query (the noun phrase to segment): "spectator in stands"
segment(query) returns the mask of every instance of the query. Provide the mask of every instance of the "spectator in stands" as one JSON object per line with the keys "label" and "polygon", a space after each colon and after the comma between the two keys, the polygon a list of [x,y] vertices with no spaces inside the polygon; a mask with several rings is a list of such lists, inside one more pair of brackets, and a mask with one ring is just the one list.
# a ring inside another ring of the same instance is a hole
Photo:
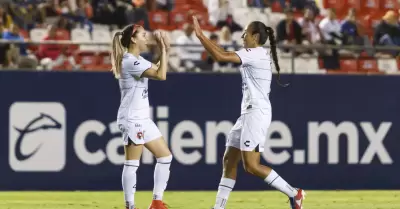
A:
{"label": "spectator in stands", "polygon": [[[178,37],[176,41],[176,44],[181,45],[181,46],[177,48],[177,53],[181,60],[181,66],[183,66],[186,70],[191,71],[197,71],[195,63],[197,62],[201,62],[201,54],[204,48],[199,45],[200,46],[195,46],[193,45],[198,45],[198,39],[192,36],[194,29],[193,25],[191,23],[187,23],[183,26],[184,34]],[[191,45],[189,46],[184,46],[186,45]]]}
{"label": "spectator in stands", "polygon": [[[42,44],[39,46],[39,50],[38,54],[41,59],[42,66],[44,64],[42,63],[47,63],[45,68],[52,69],[53,67],[57,67],[62,65],[66,62],[70,65],[71,65],[73,69],[78,69],[80,65],[77,65],[73,56],[69,55],[68,51],[68,47],[67,45],[55,44]],[[54,41],[61,40],[57,35],[57,27],[54,25],[50,25],[48,31],[48,35],[42,40],[45,41]]]}
{"label": "spectator in stands", "polygon": [[[127,1],[128,0],[120,1],[118,5],[116,0],[93,0],[92,3],[94,14],[93,18],[91,20],[96,23],[110,25],[117,25],[119,29],[128,24],[128,23],[126,16],[127,6],[129,5],[131,8],[133,4],[139,2],[135,0],[131,0]],[[135,23],[133,22],[128,22],[130,23]]]}
{"label": "spectator in stands", "polygon": [[[36,62],[37,64],[36,58],[33,54],[28,54],[27,48],[26,50],[27,45],[18,43],[10,43],[0,46],[0,53],[2,65],[9,69],[15,69],[21,66],[25,68],[36,67]],[[24,39],[19,33],[19,28],[16,24],[12,24],[9,31],[5,31],[2,33],[2,37],[4,40],[15,41],[24,41]]]}
{"label": "spectator in stands", "polygon": [[129,23],[131,23],[138,24],[143,26],[145,30],[149,31],[151,30],[150,25],[149,19],[147,11],[145,7],[145,2],[142,0],[134,0],[133,3],[133,9],[128,9],[126,12],[126,18]]}
{"label": "spectator in stands", "polygon": [[37,7],[41,8],[44,13],[46,17],[54,17],[59,15],[57,8],[58,9],[57,1],[52,0],[48,0],[44,2],[38,5],[40,6]]}
{"label": "spectator in stands", "polygon": [[227,17],[225,21],[222,21],[217,24],[217,27],[220,29],[225,26],[229,27],[229,28],[232,33],[240,31],[240,32],[243,31],[243,28],[233,20],[233,16],[229,14],[228,16],[227,14]]}
{"label": "spectator in stands", "polygon": [[172,10],[173,6],[173,0],[157,0],[155,1],[156,5],[156,9],[165,10],[169,11]]}
{"label": "spectator in stands", "polygon": [[331,44],[342,44],[343,40],[343,38],[341,32],[341,26],[339,22],[336,17],[336,13],[334,9],[330,8],[328,10],[327,8],[328,15],[320,22],[319,26],[325,41]]}
{"label": "spectator in stands", "polygon": [[235,48],[234,47],[235,43],[232,39],[232,34],[229,28],[230,27],[225,26],[221,29],[220,34],[219,44],[227,47],[232,49],[234,52]]}
{"label": "spectator in stands", "polygon": [[341,26],[341,33],[343,34],[344,40],[344,44],[347,45],[363,45],[364,43],[363,39],[359,33],[358,24],[356,20],[356,11],[353,7],[352,9],[350,9],[346,18],[342,23]]}
{"label": "spectator in stands", "polygon": [[57,28],[66,30],[70,32],[71,32],[71,30],[75,27],[74,22],[69,19],[66,18],[61,16],[60,17],[57,21],[56,24]]}
{"label": "spectator in stands", "polygon": [[88,19],[92,18],[93,16],[93,9],[91,5],[85,0],[76,0],[78,1],[77,8],[75,11],[75,14],[78,16],[84,17]]}
{"label": "spectator in stands", "polygon": [[11,15],[10,15],[6,12],[4,8],[6,8],[5,5],[0,5],[0,22],[4,28],[10,28],[10,27],[13,23],[13,21]]}
{"label": "spectator in stands", "polygon": [[[207,51],[203,51],[202,56],[203,60],[205,60],[209,65],[204,69],[209,71],[211,70],[214,71],[218,71],[220,67],[218,63],[213,59]],[[214,44],[218,45],[219,43],[219,39],[218,35],[217,35],[213,33],[213,34],[210,35],[210,39]]]}
{"label": "spectator in stands", "polygon": [[[383,16],[382,20],[378,26],[376,27],[373,39],[373,43],[374,45],[385,46],[400,46],[400,30],[397,18],[395,12],[391,11],[389,11]],[[392,54],[394,56],[396,56],[400,53],[396,50],[383,50],[380,52],[384,52]]]}
{"label": "spectator in stands", "polygon": [[[12,24],[9,31],[4,31],[2,37],[3,39],[13,41],[24,41],[24,36],[23,38],[20,34],[20,29],[18,25],[14,24]],[[20,49],[20,53],[22,56],[26,56],[28,55],[27,50],[27,45],[25,44],[17,44],[19,45],[15,46],[16,48]]]}
{"label": "spectator in stands", "polygon": [[68,2],[64,1],[62,4],[61,13],[62,17],[66,18],[77,23],[81,28],[85,28],[89,30],[91,32],[93,28],[93,24],[92,23],[89,19],[93,16],[93,11],[90,5],[84,0],[78,0],[78,3],[75,9],[72,8]]}
{"label": "spectator in stands", "polygon": [[10,5],[10,12],[14,19],[14,23],[18,25],[21,29],[22,28],[26,30],[29,30],[36,27],[36,26],[41,25],[44,23],[45,19],[44,12],[37,6],[39,5],[28,3],[30,4],[24,5],[26,4],[18,4],[14,3]]}
{"label": "spectator in stands", "polygon": [[[232,39],[232,34],[230,30],[227,26],[224,26],[221,30],[220,34],[219,43],[224,49],[226,51],[236,51],[236,47],[235,49],[236,44]],[[230,63],[226,63],[220,62],[219,64],[220,68],[219,68],[221,72],[235,71],[235,69],[234,68],[239,66],[241,65]]]}
{"label": "spectator in stands", "polygon": [[[286,9],[285,12],[286,18],[282,20],[278,23],[276,31],[277,35],[277,40],[278,44],[289,45],[297,44],[298,45],[302,44],[303,37],[302,33],[302,29],[298,22],[294,19],[293,11],[290,9]],[[283,47],[283,51],[287,52],[291,51],[287,48]]]}
{"label": "spectator in stands", "polygon": [[[327,9],[328,15],[320,22],[319,26],[323,36],[324,42],[325,44],[336,45],[342,45],[343,38],[342,37],[341,30],[341,26],[339,22],[336,18],[336,13],[334,9]],[[337,49],[332,49],[334,50],[329,50],[323,55],[324,67],[325,69],[329,69],[333,70],[340,69],[339,54]]]}
{"label": "spectator in stands", "polygon": [[308,42],[310,44],[320,44],[322,39],[321,40],[322,36],[320,29],[316,23],[315,22],[315,18],[313,10],[312,10],[308,8],[304,10],[304,17],[300,19],[299,20],[299,24],[302,28],[302,33],[304,37],[304,41]]}
{"label": "spectator in stands", "polygon": [[226,24],[226,20],[232,9],[228,0],[208,0],[207,8],[208,10],[209,17],[209,21],[212,25],[217,26],[222,26]]}
{"label": "spectator in stands", "polygon": [[[6,56],[8,44],[4,43],[0,43],[0,69],[4,66],[6,66]],[[4,25],[1,21],[0,24],[0,38],[1,40],[3,36],[4,26]]]}

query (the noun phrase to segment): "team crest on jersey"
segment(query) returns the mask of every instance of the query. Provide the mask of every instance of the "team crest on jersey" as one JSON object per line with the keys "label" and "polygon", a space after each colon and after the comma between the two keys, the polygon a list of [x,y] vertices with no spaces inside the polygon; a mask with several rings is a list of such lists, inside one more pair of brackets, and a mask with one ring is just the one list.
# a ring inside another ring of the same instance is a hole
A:
{"label": "team crest on jersey", "polygon": [[147,88],[143,90],[142,95],[143,100],[144,99],[148,97],[148,89]]}
{"label": "team crest on jersey", "polygon": [[138,140],[139,139],[143,139],[144,135],[144,132],[138,132],[137,135]]}

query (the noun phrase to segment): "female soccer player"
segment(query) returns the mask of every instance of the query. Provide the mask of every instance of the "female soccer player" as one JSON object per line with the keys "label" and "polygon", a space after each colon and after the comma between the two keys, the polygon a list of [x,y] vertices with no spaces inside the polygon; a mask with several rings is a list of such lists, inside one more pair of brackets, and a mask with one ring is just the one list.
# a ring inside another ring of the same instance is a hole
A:
{"label": "female soccer player", "polygon": [[168,44],[165,38],[166,36],[159,32],[154,33],[155,38],[161,50],[161,58],[158,65],[153,64],[140,56],[141,52],[146,49],[149,38],[147,33],[141,26],[135,25],[129,25],[120,32],[116,33],[113,39],[112,48],[112,71],[117,79],[118,77],[121,94],[121,103],[118,111],[117,122],[124,141],[125,161],[122,176],[122,183],[126,205],[126,209],[134,209],[134,194],[136,190],[136,172],[139,166],[139,162],[144,145],[156,158],[157,162],[154,173],[154,180],[153,201],[148,209],[167,209],[162,200],[163,194],[166,188],[170,173],[169,169],[172,159],[171,153],[159,130],[155,124],[150,118],[150,114],[148,96],[148,79],[160,80],[161,81],[166,80],[167,64],[167,52]]}
{"label": "female soccer player", "polygon": [[[274,33],[272,28],[265,26],[262,22],[256,21],[250,23],[246,28],[242,37],[244,42],[244,48],[236,52],[227,52],[209,40],[203,33],[200,27],[197,19],[193,17],[195,32],[200,41],[205,48],[217,62],[229,62],[241,64],[240,71],[242,78],[242,87],[243,97],[241,107],[241,115],[232,129],[229,134],[226,145],[227,146],[223,160],[223,175],[219,185],[216,201],[213,209],[224,209],[230,193],[234,186],[237,173],[237,167],[240,160],[242,160],[245,171],[261,178],[267,183],[273,187],[284,193],[289,197],[290,203],[292,209],[302,209],[302,202],[305,196],[303,189],[296,189],[291,186],[273,170],[269,167],[260,164],[260,152],[264,152],[264,145],[268,128],[271,122],[271,105],[269,99],[270,87],[272,76],[271,57],[279,74],[280,69],[278,63]],[[272,57],[269,51],[262,47],[268,39],[270,40]]]}

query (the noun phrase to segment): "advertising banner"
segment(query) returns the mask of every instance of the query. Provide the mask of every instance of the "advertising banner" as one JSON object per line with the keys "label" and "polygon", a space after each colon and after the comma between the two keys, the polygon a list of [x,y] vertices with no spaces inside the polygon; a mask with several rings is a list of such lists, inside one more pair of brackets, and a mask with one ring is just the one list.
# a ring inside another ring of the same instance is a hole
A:
{"label": "advertising banner", "polygon": [[[286,180],[294,186],[309,189],[400,189],[400,93],[400,77],[392,76],[286,75],[281,79],[291,84],[284,89],[273,82],[270,98],[272,105],[272,120],[261,161],[272,167]],[[118,83],[110,73],[15,72],[0,72],[0,190],[121,190],[121,175],[124,159],[121,135],[115,122],[120,99]],[[174,156],[168,190],[216,190],[221,176],[222,159],[226,137],[240,114],[241,88],[240,74],[170,74],[166,81],[150,81],[148,92],[151,105],[151,115],[168,143]],[[155,160],[149,152],[145,150],[138,173],[138,190],[150,190],[153,185],[153,172]],[[236,190],[263,190],[269,188],[262,180],[245,173],[240,165]]]}

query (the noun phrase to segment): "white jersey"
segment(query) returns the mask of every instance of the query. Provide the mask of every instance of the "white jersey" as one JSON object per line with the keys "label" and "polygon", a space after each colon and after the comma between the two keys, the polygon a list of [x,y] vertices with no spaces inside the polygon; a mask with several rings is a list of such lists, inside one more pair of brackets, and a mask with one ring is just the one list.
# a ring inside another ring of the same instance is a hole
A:
{"label": "white jersey", "polygon": [[120,79],[119,80],[119,85],[121,93],[121,103],[118,112],[117,121],[118,125],[124,125],[133,120],[150,118],[150,113],[148,95],[148,78],[141,78],[142,73],[151,67],[152,63],[146,60],[140,56],[138,58],[133,55],[129,53],[125,53],[123,56]]}
{"label": "white jersey", "polygon": [[246,113],[251,110],[256,109],[271,109],[271,106],[269,98],[270,88],[272,77],[272,62],[269,50],[262,47],[255,48],[244,48],[235,52],[240,58],[242,63],[240,67],[240,71],[242,79],[242,88],[243,96],[241,106],[241,112],[242,114]]}

